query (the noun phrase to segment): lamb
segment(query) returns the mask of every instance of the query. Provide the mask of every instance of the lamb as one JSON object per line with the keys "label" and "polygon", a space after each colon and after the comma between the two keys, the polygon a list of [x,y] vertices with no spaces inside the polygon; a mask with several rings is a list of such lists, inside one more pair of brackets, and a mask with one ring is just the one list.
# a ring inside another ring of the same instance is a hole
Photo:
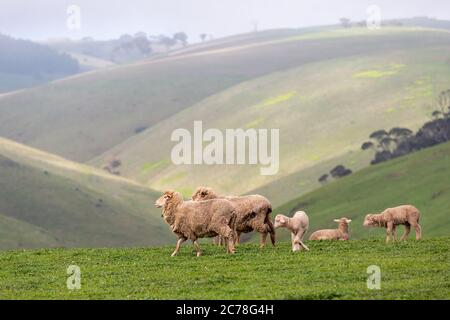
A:
{"label": "lamb", "polygon": [[[270,202],[264,197],[260,195],[234,196],[218,196],[211,188],[203,187],[198,187],[196,191],[192,196],[192,200],[199,201],[210,199],[226,199],[233,203],[236,209],[237,218],[236,219],[236,244],[240,243],[240,237],[241,233],[247,233],[255,230],[261,234],[260,242],[260,246],[264,247],[266,242],[267,234],[270,233],[272,245],[275,246],[275,230],[271,218],[272,207]],[[218,241],[220,244],[220,239]]]}
{"label": "lamb", "polygon": [[309,251],[309,248],[302,242],[303,238],[309,227],[309,219],[306,213],[302,211],[297,211],[292,218],[286,216],[281,214],[276,215],[275,219],[274,228],[276,229],[282,227],[286,228],[291,231],[292,250],[293,252],[301,250],[303,248]]}
{"label": "lamb", "polygon": [[227,249],[227,253],[235,253],[234,243],[235,233],[236,211],[231,202],[223,199],[216,199],[199,202],[189,201],[184,201],[182,196],[179,192],[171,191],[166,191],[155,203],[155,207],[162,208],[162,216],[166,222],[170,225],[171,231],[177,235],[178,239],[175,250],[172,254],[173,258],[179,251],[182,243],[188,239],[192,240],[197,252],[197,257],[201,255],[201,250],[198,242],[198,238],[207,237],[214,237],[219,235],[226,239],[228,244]]}
{"label": "lamb", "polygon": [[420,213],[418,209],[411,205],[404,205],[392,208],[388,208],[379,214],[367,214],[363,223],[364,227],[386,227],[386,244],[391,240],[393,233],[395,242],[397,239],[397,234],[396,230],[398,225],[405,225],[405,230],[400,240],[403,241],[408,237],[411,227],[415,228],[416,236],[416,240],[420,240],[421,236],[421,226],[419,225]]}
{"label": "lamb", "polygon": [[318,230],[314,232],[310,235],[309,240],[349,240],[349,236],[348,225],[351,221],[352,220],[345,217],[343,217],[339,219],[334,219],[335,222],[339,223],[338,228],[339,229],[330,229]]}

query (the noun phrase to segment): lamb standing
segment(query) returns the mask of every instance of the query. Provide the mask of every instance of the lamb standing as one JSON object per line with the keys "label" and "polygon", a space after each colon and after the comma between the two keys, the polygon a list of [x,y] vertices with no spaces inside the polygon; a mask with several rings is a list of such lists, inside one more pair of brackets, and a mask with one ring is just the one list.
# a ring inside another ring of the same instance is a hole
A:
{"label": "lamb standing", "polygon": [[197,257],[201,255],[201,251],[198,242],[198,238],[221,236],[227,240],[227,253],[235,253],[234,241],[236,214],[235,208],[229,201],[222,199],[217,199],[199,202],[189,201],[184,201],[180,192],[167,191],[155,202],[155,206],[159,208],[163,207],[162,216],[166,222],[170,225],[171,229],[178,237],[176,248],[172,255],[175,256],[179,251],[182,243],[188,239],[192,240],[197,252]]}
{"label": "lamb standing", "polygon": [[398,225],[405,225],[405,230],[400,240],[405,240],[409,235],[411,227],[415,228],[416,236],[416,240],[420,240],[421,236],[421,226],[419,225],[420,213],[418,209],[411,205],[404,205],[392,208],[388,208],[379,214],[370,214],[366,215],[363,225],[365,227],[386,227],[386,244],[391,240],[392,234],[394,235],[394,240],[397,240],[397,234],[396,230]]}
{"label": "lamb standing", "polygon": [[209,199],[225,199],[230,201],[236,209],[236,230],[237,234],[236,239],[236,243],[239,243],[241,233],[247,233],[255,230],[261,234],[260,246],[264,247],[266,242],[267,234],[270,233],[272,245],[275,246],[275,230],[271,220],[272,207],[269,201],[264,197],[260,195],[234,196],[226,196],[228,197],[218,196],[211,188],[199,187],[191,198],[195,201],[201,201]]}
{"label": "lamb standing", "polygon": [[309,219],[306,213],[302,211],[297,211],[292,218],[286,216],[281,214],[276,215],[275,219],[274,228],[284,227],[291,231],[292,250],[293,252],[301,250],[303,248],[309,251],[309,248],[302,242],[303,238],[309,227]]}
{"label": "lamb standing", "polygon": [[351,221],[352,220],[345,217],[343,217],[339,219],[334,219],[335,222],[339,223],[338,228],[339,229],[330,229],[318,230],[314,232],[310,235],[309,240],[349,240],[349,236],[348,225]]}

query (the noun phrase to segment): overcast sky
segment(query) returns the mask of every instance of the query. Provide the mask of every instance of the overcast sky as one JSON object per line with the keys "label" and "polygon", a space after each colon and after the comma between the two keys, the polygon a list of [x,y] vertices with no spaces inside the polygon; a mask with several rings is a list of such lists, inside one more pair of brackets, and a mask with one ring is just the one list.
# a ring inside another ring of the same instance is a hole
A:
{"label": "overcast sky", "polygon": [[[137,31],[144,31],[149,34],[172,34],[178,31],[185,31],[192,38],[198,38],[199,34],[204,32],[217,37],[250,31],[254,28],[253,23],[258,21],[258,30],[285,27],[301,27],[336,23],[340,17],[348,17],[354,20],[366,19],[366,8],[371,5],[378,5],[383,19],[419,16],[427,16],[450,20],[450,0],[316,0],[312,1],[296,0],[0,0],[0,32],[17,37],[38,40],[64,37],[77,38],[92,36],[97,39],[115,38],[124,33],[133,34]],[[70,17],[66,10],[71,4],[80,7],[81,24],[79,29],[68,28],[67,22]]]}

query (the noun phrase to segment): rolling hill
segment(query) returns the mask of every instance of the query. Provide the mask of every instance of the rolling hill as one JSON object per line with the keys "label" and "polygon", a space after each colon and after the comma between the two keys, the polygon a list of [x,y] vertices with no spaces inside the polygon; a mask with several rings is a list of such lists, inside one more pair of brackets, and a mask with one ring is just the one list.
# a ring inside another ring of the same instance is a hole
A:
{"label": "rolling hill", "polygon": [[[409,31],[363,36],[360,29],[347,34],[343,31],[331,31],[315,34],[322,41],[310,40],[313,34],[304,35],[288,45],[299,45],[299,52],[292,50],[290,54],[303,55],[304,63],[245,81],[212,95],[158,123],[141,133],[114,147],[88,163],[101,167],[113,158],[122,161],[121,174],[159,190],[170,188],[181,190],[187,197],[198,185],[207,185],[216,188],[219,192],[240,194],[255,191],[270,196],[276,206],[320,186],[316,178],[341,163],[355,171],[369,165],[368,155],[359,152],[361,144],[375,130],[400,126],[416,129],[428,119],[434,107],[434,99],[441,90],[450,87],[449,64],[450,55],[445,54],[450,32]],[[280,130],[280,171],[275,176],[263,176],[259,174],[259,165],[211,166],[172,165],[170,157],[171,150],[175,143],[170,140],[171,133],[178,128],[185,128],[192,132],[194,120],[202,120],[204,129],[217,128],[223,131],[227,128],[275,128]],[[332,45],[336,49],[331,53],[325,48]],[[241,55],[252,49],[243,50]],[[255,65],[263,62],[254,60]]]}
{"label": "rolling hill", "polygon": [[158,195],[153,191],[131,181],[105,173],[99,170],[72,162],[56,156],[0,138],[0,249],[48,247],[103,247],[144,246],[165,244],[171,240],[172,236],[160,217],[160,211],[153,207],[153,203]]}
{"label": "rolling hill", "polygon": [[[342,178],[312,192],[290,201],[274,210],[274,214],[280,213],[291,214],[299,209],[308,213],[310,220],[310,230],[307,235],[320,228],[336,228],[333,219],[345,216],[351,218],[350,230],[352,238],[365,238],[374,236],[382,238],[385,234],[385,229],[366,229],[362,227],[365,214],[381,212],[386,208],[404,204],[414,204],[421,212],[421,224],[424,238],[440,236],[448,236],[448,226],[450,222],[450,162],[450,143],[446,143],[380,164],[371,166],[347,177]],[[280,239],[287,239],[289,235],[285,231],[278,232]],[[399,234],[403,232],[404,228],[400,227]]]}

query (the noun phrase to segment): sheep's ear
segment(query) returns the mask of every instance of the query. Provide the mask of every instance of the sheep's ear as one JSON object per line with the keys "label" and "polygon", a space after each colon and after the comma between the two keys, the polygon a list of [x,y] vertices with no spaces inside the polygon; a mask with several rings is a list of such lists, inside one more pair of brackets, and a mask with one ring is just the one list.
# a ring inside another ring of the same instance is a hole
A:
{"label": "sheep's ear", "polygon": [[349,223],[353,220],[350,219],[346,219],[347,223]]}
{"label": "sheep's ear", "polygon": [[168,192],[166,193],[168,197],[168,198],[172,198],[173,196],[173,192]]}
{"label": "sheep's ear", "polygon": [[280,218],[280,222],[283,223],[287,222],[286,221],[285,217],[281,216]]}
{"label": "sheep's ear", "polygon": [[334,222],[340,222],[340,219],[334,219]]}

